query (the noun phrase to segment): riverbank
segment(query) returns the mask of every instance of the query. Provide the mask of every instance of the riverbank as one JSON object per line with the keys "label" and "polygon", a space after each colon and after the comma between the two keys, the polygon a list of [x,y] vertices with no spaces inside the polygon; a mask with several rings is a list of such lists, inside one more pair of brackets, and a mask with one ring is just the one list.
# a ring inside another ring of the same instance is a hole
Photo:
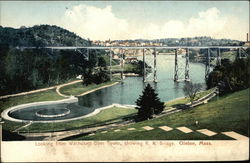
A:
{"label": "riverbank", "polygon": [[[232,131],[247,137],[249,136],[249,108],[249,89],[240,91],[226,95],[213,100],[207,104],[198,106],[194,108],[171,114],[150,120],[141,122],[117,128],[114,130],[106,130],[105,134],[102,132],[97,132],[93,135],[75,137],[75,140],[156,140],[154,139],[161,140],[232,140],[232,138],[227,136],[222,133]],[[213,136],[208,136],[199,132],[202,129],[207,129],[214,132]],[[191,130],[187,133],[179,131],[181,130],[176,129],[182,126],[184,126]],[[162,126],[168,126],[169,131],[167,132],[161,129]],[[142,127],[146,127],[147,131]]]}
{"label": "riverbank", "polygon": [[98,90],[101,89],[109,87],[119,83],[120,82],[110,81],[108,82],[107,82],[100,84],[96,85],[98,84],[91,84],[87,86],[85,86],[81,83],[78,83],[70,85],[60,88],[60,93],[66,96],[82,96]]}
{"label": "riverbank", "polygon": [[[177,104],[186,104],[190,102],[190,98],[188,97],[187,97],[183,96],[185,97],[181,97],[165,102],[165,104],[166,108],[171,107]],[[194,101],[200,99],[200,98],[205,96],[209,94],[215,90],[217,88],[213,88],[211,89],[202,91],[198,93],[197,94],[195,98],[194,97]]]}

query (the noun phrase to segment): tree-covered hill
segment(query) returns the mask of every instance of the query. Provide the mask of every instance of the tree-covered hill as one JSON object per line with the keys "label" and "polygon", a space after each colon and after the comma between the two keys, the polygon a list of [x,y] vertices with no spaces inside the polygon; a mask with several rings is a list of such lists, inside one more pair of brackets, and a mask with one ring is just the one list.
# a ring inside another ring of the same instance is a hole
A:
{"label": "tree-covered hill", "polygon": [[88,69],[93,69],[97,64],[98,58],[104,56],[106,51],[98,50],[89,52],[89,59],[86,59],[86,49],[80,49],[76,51],[71,49],[65,50],[53,50],[40,48],[30,49],[23,49],[17,47],[33,47],[56,46],[89,46],[91,42],[78,36],[74,33],[57,26],[45,25],[37,25],[29,28],[23,27],[17,29],[0,26],[0,95],[10,94],[42,88],[61,83],[63,83],[69,80],[76,79],[76,76],[83,74]]}
{"label": "tree-covered hill", "polygon": [[31,47],[56,46],[85,46],[90,44],[90,41],[89,41],[78,36],[74,33],[60,27],[53,25],[34,25],[36,26],[26,28],[26,27],[22,26],[21,28],[16,29],[8,27],[4,27],[0,26],[0,44],[3,44],[8,45],[12,47],[20,47],[24,46],[27,47],[27,46]]}

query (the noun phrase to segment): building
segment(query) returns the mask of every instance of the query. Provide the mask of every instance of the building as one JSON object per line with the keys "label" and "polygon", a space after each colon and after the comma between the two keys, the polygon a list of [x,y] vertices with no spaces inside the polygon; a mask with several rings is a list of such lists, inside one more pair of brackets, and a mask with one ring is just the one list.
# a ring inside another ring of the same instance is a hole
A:
{"label": "building", "polygon": [[250,46],[250,38],[248,32],[247,35],[247,40],[244,45],[245,46]]}

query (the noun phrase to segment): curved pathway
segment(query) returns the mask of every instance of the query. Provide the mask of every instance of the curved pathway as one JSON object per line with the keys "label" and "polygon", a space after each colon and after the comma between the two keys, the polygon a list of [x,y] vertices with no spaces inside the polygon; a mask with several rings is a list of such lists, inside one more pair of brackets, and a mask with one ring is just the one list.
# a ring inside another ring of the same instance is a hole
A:
{"label": "curved pathway", "polygon": [[0,99],[6,99],[4,98],[14,97],[18,96],[31,94],[45,91],[53,89],[57,88],[55,89],[58,91],[56,91],[59,95],[65,97],[69,97],[67,96],[66,96],[60,93],[59,90],[61,87],[68,85],[74,84],[83,81],[81,80],[76,80],[65,84],[61,84],[59,85],[46,88],[39,89],[31,91],[23,92],[15,94],[6,95],[2,96],[0,96]]}
{"label": "curved pathway", "polygon": [[65,95],[60,92],[60,88],[62,88],[62,87],[74,84],[75,84],[83,81],[81,80],[75,80],[77,81],[69,82],[71,83],[62,84],[56,87],[56,90],[57,94],[63,97],[71,97],[66,95]]}
{"label": "curved pathway", "polygon": [[104,88],[110,87],[119,83],[120,82],[114,82],[114,83],[107,85],[94,89],[90,90],[79,95],[76,96],[82,96],[96,91]]}
{"label": "curved pathway", "polygon": [[[105,85],[101,87],[90,90],[82,93],[78,95],[73,95],[76,96],[81,96],[94,92],[98,90],[112,86],[117,84],[120,82],[114,82],[114,83],[107,85]],[[64,94],[63,95],[60,91],[60,87],[61,88],[65,86],[77,83],[79,82],[77,81],[76,81],[73,83],[74,82],[70,83],[63,84],[57,87],[56,90],[57,94],[63,97],[67,97],[67,98],[71,96],[68,96]],[[82,80],[79,81],[80,83]]]}

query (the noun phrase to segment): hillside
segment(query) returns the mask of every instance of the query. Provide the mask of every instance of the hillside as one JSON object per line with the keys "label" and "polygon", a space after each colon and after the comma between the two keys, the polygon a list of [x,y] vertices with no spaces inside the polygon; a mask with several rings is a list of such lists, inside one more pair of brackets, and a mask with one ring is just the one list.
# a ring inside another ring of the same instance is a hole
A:
{"label": "hillside", "polygon": [[[220,133],[222,132],[233,131],[243,135],[248,136],[249,134],[249,89],[245,89],[247,90],[240,91],[215,99],[207,104],[196,107],[192,109],[186,110],[180,112],[154,119],[137,123],[119,128],[121,132],[116,132],[113,130],[108,130],[105,134],[98,132],[93,136],[80,136],[75,138],[78,140],[157,140],[223,140],[233,139]],[[195,131],[200,129],[207,129],[216,132],[217,134],[213,136],[209,137]],[[179,131],[175,127],[185,126],[193,130],[193,132],[186,134]],[[170,127],[174,129],[167,132],[160,129],[159,127],[165,125]],[[155,128],[153,130],[147,131],[141,127],[148,126]],[[130,130],[129,132],[128,128],[135,128],[135,130]],[[196,121],[200,122],[197,124],[194,122]]]}
{"label": "hillside", "polygon": [[34,25],[36,26],[25,28],[27,27],[22,27],[17,29],[6,27],[4,27],[0,26],[0,45],[2,44],[6,45],[6,44],[12,47],[18,47],[25,46],[23,47],[31,46],[36,47],[51,46],[82,46],[89,45],[90,42],[78,36],[74,33],[60,27],[53,25]]}
{"label": "hillside", "polygon": [[171,38],[153,39],[152,40],[146,39],[127,40],[115,40],[110,43],[115,42],[121,43],[128,42],[132,44],[133,43],[155,43],[159,43],[165,46],[237,46],[242,45],[245,43],[243,42],[238,40],[226,39],[217,39],[210,37],[206,36],[202,36],[200,37],[194,37],[176,38]]}

